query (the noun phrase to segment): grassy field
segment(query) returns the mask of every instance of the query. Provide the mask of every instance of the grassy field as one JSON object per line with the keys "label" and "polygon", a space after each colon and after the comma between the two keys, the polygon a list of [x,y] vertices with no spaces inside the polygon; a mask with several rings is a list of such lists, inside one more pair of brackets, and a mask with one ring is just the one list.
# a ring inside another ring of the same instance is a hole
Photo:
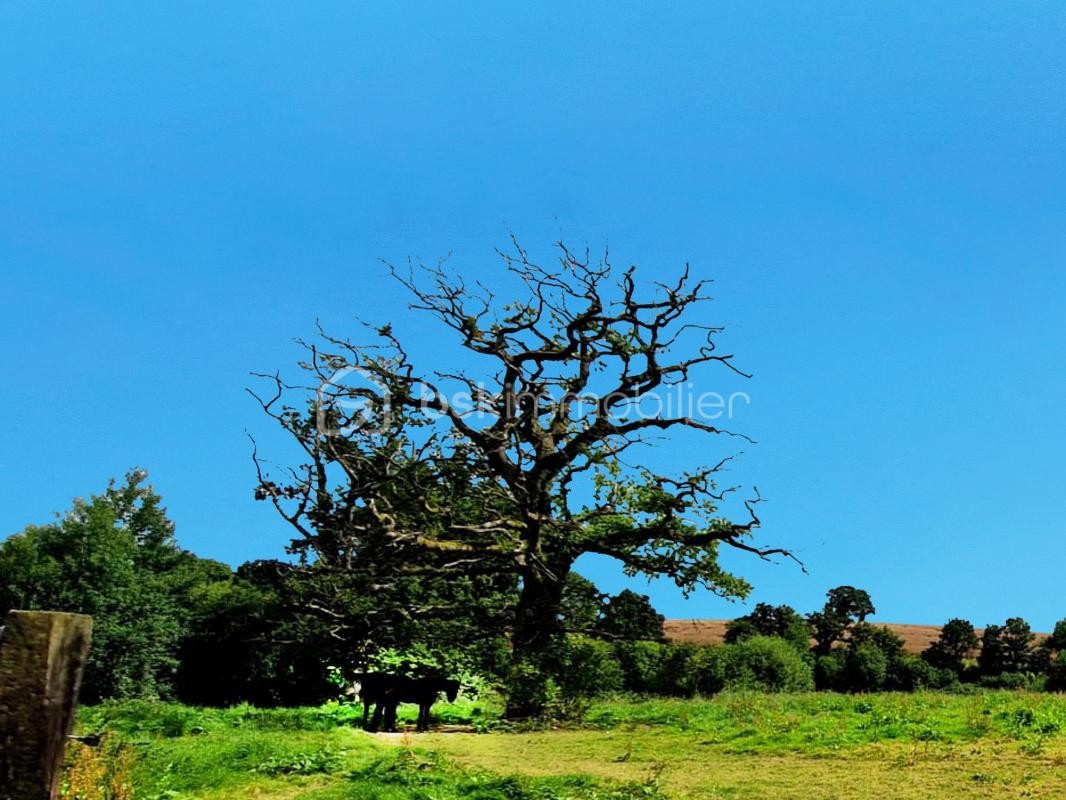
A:
{"label": "grassy field", "polygon": [[669,798],[1001,798],[1066,796],[1066,696],[986,691],[978,694],[783,695],[727,694],[709,700],[615,699],[592,703],[581,723],[544,730],[500,728],[493,703],[462,703],[439,706],[443,730],[427,734],[366,734],[352,727],[353,708],[333,705],[317,709],[259,710],[247,707],[213,710],[144,703],[115,704],[82,710],[81,730],[107,732],[102,748],[73,747],[66,797],[84,800],[290,800],[357,800],[379,798],[515,800]]}

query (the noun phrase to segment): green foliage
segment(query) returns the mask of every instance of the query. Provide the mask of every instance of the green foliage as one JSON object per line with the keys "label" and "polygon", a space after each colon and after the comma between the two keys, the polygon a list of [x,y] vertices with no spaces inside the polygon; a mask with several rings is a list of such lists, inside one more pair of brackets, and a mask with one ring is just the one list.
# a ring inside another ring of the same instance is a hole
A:
{"label": "green foliage", "polygon": [[923,685],[926,680],[940,681],[942,677],[914,662],[918,660],[903,653],[903,640],[886,627],[873,625],[860,621],[852,625],[846,647],[834,649],[826,653],[816,653],[814,672],[816,685],[820,689],[847,692],[868,692]]}
{"label": "green foliage", "polygon": [[597,632],[615,640],[640,641],[665,641],[663,629],[664,617],[656,612],[648,596],[639,594],[627,589],[613,596],[600,592],[593,582],[572,571],[566,577],[562,593],[560,609],[560,619],[564,629],[570,632],[587,634]]}
{"label": "green foliage", "polygon": [[955,687],[958,683],[958,675],[951,669],[937,668],[924,659],[910,654],[901,654],[889,662],[885,688],[900,691],[916,691],[924,689],[942,689]]}
{"label": "green foliage", "polygon": [[682,643],[666,647],[659,674],[656,680],[657,691],[662,694],[686,697],[697,693],[712,694],[721,688],[714,682],[715,672],[711,665],[711,648]]}
{"label": "green foliage", "polygon": [[1046,689],[1046,677],[1028,672],[1003,672],[994,674],[980,676],[979,685],[984,688],[991,689],[1038,691]]}
{"label": "green foliage", "polygon": [[817,656],[814,669],[816,686],[820,689],[848,692],[872,692],[884,690],[915,691],[927,688],[947,688],[957,685],[957,675],[951,670],[937,668],[921,658],[904,652],[903,640],[886,627],[860,623],[854,626],[846,648],[837,648],[827,654]]}
{"label": "green foliage", "polygon": [[757,636],[734,644],[716,646],[666,645],[650,642],[619,643],[614,648],[622,668],[624,689],[632,691],[681,696],[710,695],[725,691],[754,690],[773,692],[809,691],[814,688],[812,667],[809,658],[782,638]]}
{"label": "green foliage", "polygon": [[560,691],[557,682],[547,674],[545,670],[530,662],[515,662],[506,676],[505,685],[510,704],[520,704],[529,709],[545,709],[559,699]]}
{"label": "green foliage", "polygon": [[1062,692],[1066,692],[1066,650],[1060,650],[1051,661],[1049,667],[1046,687],[1049,691]]}
{"label": "green foliage", "polygon": [[190,595],[194,587],[223,579],[228,570],[222,565],[199,559],[177,547],[170,522],[143,470],[130,470],[122,484],[112,481],[104,492],[87,500],[75,499],[72,509],[51,525],[30,527],[0,544],[0,615],[12,608],[70,611],[88,614],[94,617],[93,644],[83,683],[82,696],[90,702],[106,697],[169,696],[172,692],[179,644],[188,630]]}
{"label": "green foliage", "polygon": [[957,674],[962,674],[967,659],[978,647],[979,641],[973,625],[967,620],[955,618],[944,624],[938,638],[922,655],[927,662],[938,668],[951,670]]}
{"label": "green foliage", "polygon": [[642,693],[658,693],[662,691],[663,665],[672,649],[670,645],[652,641],[621,641],[614,645],[615,654],[622,670],[623,680],[623,687],[626,691]]}
{"label": "green foliage", "polygon": [[562,595],[560,615],[565,630],[573,632],[589,632],[597,626],[603,609],[605,596],[598,589],[593,582],[574,571],[570,571],[565,580]]}
{"label": "green foliage", "polygon": [[867,643],[848,648],[844,661],[841,689],[852,692],[873,692],[884,688],[888,674],[889,659],[883,651],[875,645]]}
{"label": "green foliage", "polygon": [[598,630],[616,639],[633,640],[665,641],[663,629],[664,617],[655,611],[648,597],[627,589],[608,599],[603,609],[602,616],[597,625]]}
{"label": "green foliage", "polygon": [[312,751],[287,754],[283,756],[272,756],[251,769],[252,772],[270,776],[289,775],[309,775],[327,773],[337,770],[340,765],[337,753],[331,749],[326,748]]}
{"label": "green foliage", "polygon": [[1049,690],[1062,691],[1066,684],[1066,676],[1063,665],[1063,655],[1066,651],[1066,619],[1057,622],[1053,631],[1044,642],[1030,652],[1029,664],[1032,671],[1045,674]]}
{"label": "green foliage", "polygon": [[[410,583],[386,598],[365,586],[366,575],[348,572],[337,574],[321,569],[275,561],[263,561],[244,564],[228,582],[195,594],[193,630],[183,646],[178,695],[184,700],[205,704],[249,702],[264,706],[316,704],[336,696],[336,688],[329,678],[329,667],[338,668],[344,676],[367,669],[414,673],[443,672],[462,679],[467,689],[473,688],[475,675],[503,676],[510,654],[496,622],[482,629],[470,610],[486,608],[493,595],[486,595],[484,607],[462,598],[471,586],[458,580],[450,591],[437,579],[427,579],[419,589]],[[404,618],[398,599],[413,603],[458,603],[462,608],[449,620]]]}
{"label": "green foliage", "polygon": [[735,644],[724,645],[717,649],[719,656],[716,663],[722,688],[729,691],[745,690],[774,692],[800,692],[814,690],[814,681],[811,663],[792,645],[782,638],[757,636]]}
{"label": "green foliage", "polygon": [[815,652],[820,655],[828,655],[835,644],[843,640],[848,624],[847,619],[825,612],[812,612],[806,616],[815,642]]}
{"label": "green foliage", "polygon": [[993,676],[1005,673],[1023,673],[1029,669],[1034,636],[1028,623],[1022,618],[1009,618],[1003,626],[989,625],[985,628],[981,642],[981,650],[978,661],[983,676]]}
{"label": "green foliage", "polygon": [[846,651],[842,649],[838,649],[823,655],[815,655],[814,676],[816,688],[822,691],[844,691],[846,684],[844,675]]}
{"label": "green foliage", "polygon": [[572,635],[567,637],[560,653],[557,681],[564,695],[568,697],[590,697],[622,690],[624,683],[624,673],[614,649],[608,642],[579,635]]}
{"label": "green foliage", "polygon": [[863,645],[869,645],[881,651],[889,661],[897,659],[903,655],[904,640],[884,626],[878,626],[863,622],[861,622],[853,626],[848,646],[853,648]]}
{"label": "green foliage", "polygon": [[289,644],[293,639],[282,629],[283,611],[277,589],[270,582],[256,579],[253,574],[229,575],[225,581],[198,587],[190,594],[191,624],[180,651],[181,665],[177,675],[177,696],[184,701],[196,704],[217,705],[246,702],[269,706],[295,697],[285,690],[286,678],[295,678],[293,689],[303,690],[316,683],[316,679],[297,669],[301,647],[304,653],[316,651],[313,638],[306,635],[296,644]]}
{"label": "green foliage", "polygon": [[835,644],[844,640],[848,632],[853,625],[864,622],[866,617],[876,612],[869,595],[866,591],[849,586],[841,586],[827,591],[827,601],[822,611],[809,614],[807,618],[811,629],[811,634],[816,641],[815,650],[819,655],[828,654]]}
{"label": "green foliage", "polygon": [[764,603],[758,603],[751,613],[731,621],[726,627],[725,642],[729,644],[736,643],[753,636],[768,636],[782,638],[803,653],[810,648],[811,628],[807,620],[788,605],[774,606]]}
{"label": "green foliage", "polygon": [[1044,646],[1048,649],[1060,653],[1066,651],[1066,619],[1058,621],[1048,639],[1044,642]]}
{"label": "green foliage", "polygon": [[851,586],[840,586],[828,591],[825,611],[861,623],[865,621],[866,617],[872,615],[876,612],[869,594],[865,591]]}

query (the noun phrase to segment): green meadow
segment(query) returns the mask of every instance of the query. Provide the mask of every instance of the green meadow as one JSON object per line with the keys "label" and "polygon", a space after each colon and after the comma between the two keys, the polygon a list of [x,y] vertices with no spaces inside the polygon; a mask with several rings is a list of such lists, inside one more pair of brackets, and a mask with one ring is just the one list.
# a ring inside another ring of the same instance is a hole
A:
{"label": "green meadow", "polygon": [[[244,705],[222,710],[146,702],[110,703],[81,710],[80,731],[105,734],[100,747],[72,745],[63,797],[85,800],[236,800],[244,798],[322,800],[481,798],[487,800],[630,798],[956,798],[1061,797],[1066,795],[1066,696],[1039,693],[986,691],[964,694],[935,693],[854,695],[725,693],[710,699],[650,699],[619,697],[591,702],[574,721],[523,727],[502,724],[494,700],[439,705],[434,733],[367,734],[357,727],[358,709],[337,703],[315,708],[261,710]],[[413,721],[411,708],[403,719]]]}

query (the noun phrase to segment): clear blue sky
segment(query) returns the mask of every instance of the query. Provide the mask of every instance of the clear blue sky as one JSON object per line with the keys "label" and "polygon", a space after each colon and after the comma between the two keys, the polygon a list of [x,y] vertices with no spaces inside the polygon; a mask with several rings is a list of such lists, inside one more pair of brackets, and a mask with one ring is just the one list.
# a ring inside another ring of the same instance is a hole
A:
{"label": "clear blue sky", "polygon": [[[188,548],[232,563],[278,554],[289,534],[268,508],[253,502],[247,428],[284,453],[244,390],[252,370],[290,369],[297,355],[291,338],[312,333],[316,317],[335,331],[354,330],[353,315],[394,323],[424,358],[448,352],[432,324],[410,315],[376,259],[453,254],[456,267],[489,279],[500,270],[491,252],[513,230],[538,253],[555,238],[601,246],[656,278],[690,260],[698,274],[716,279],[713,319],[729,326],[728,345],[755,375],[735,425],[756,437],[735,474],[765,494],[763,542],[794,546],[810,571],[728,559],[757,585],[754,598],[812,610],[831,586],[849,582],[870,589],[882,620],[936,623],[957,614],[981,624],[1019,614],[1043,629],[1065,614],[1063,521],[1066,382],[1066,15],[1056,3],[228,3],[9,3],[0,4],[0,339],[3,356],[0,534],[42,521],[134,464],[149,468]],[[669,586],[654,584],[653,600],[670,617],[732,617],[739,608],[705,595],[686,602]],[[725,453],[724,442],[672,449],[687,464]],[[593,562],[585,570],[611,591],[625,584],[616,568]]]}

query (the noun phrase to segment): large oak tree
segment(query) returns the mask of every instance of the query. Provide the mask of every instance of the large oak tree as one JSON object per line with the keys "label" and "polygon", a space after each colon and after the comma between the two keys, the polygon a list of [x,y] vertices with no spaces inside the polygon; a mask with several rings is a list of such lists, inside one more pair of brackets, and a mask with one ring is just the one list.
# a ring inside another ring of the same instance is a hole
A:
{"label": "large oak tree", "polygon": [[[789,552],[755,544],[757,491],[741,502],[745,516],[740,522],[726,518],[718,508],[731,488],[716,484],[732,453],[710,465],[663,474],[636,463],[639,444],[660,444],[665,432],[683,429],[715,437],[741,437],[710,420],[643,401],[699,377],[701,368],[719,367],[743,375],[715,345],[722,328],[703,323],[696,311],[707,299],[705,281],[693,279],[687,267],[672,281],[640,286],[634,268],[614,269],[606,256],[596,261],[559,243],[553,266],[541,266],[515,241],[513,249],[499,254],[523,296],[504,305],[482,284],[470,285],[440,265],[391,271],[411,294],[411,309],[431,315],[468,354],[450,368],[417,366],[391,325],[379,327],[370,343],[320,332],[320,338],[307,343],[306,382],[291,383],[270,375],[271,391],[258,395],[265,411],[295,438],[305,458],[282,475],[270,475],[257,456],[258,497],[271,500],[297,532],[292,547],[328,570],[369,569],[377,573],[384,599],[390,580],[417,575],[507,576],[518,581],[518,599],[509,621],[515,666],[528,679],[543,667],[560,634],[560,603],[565,580],[576,559],[591,552],[619,560],[630,575],[667,576],[686,592],[701,586],[725,596],[746,596],[750,586],[718,565],[722,544],[764,558]],[[508,708],[514,717],[537,712],[537,693],[524,691]]]}

